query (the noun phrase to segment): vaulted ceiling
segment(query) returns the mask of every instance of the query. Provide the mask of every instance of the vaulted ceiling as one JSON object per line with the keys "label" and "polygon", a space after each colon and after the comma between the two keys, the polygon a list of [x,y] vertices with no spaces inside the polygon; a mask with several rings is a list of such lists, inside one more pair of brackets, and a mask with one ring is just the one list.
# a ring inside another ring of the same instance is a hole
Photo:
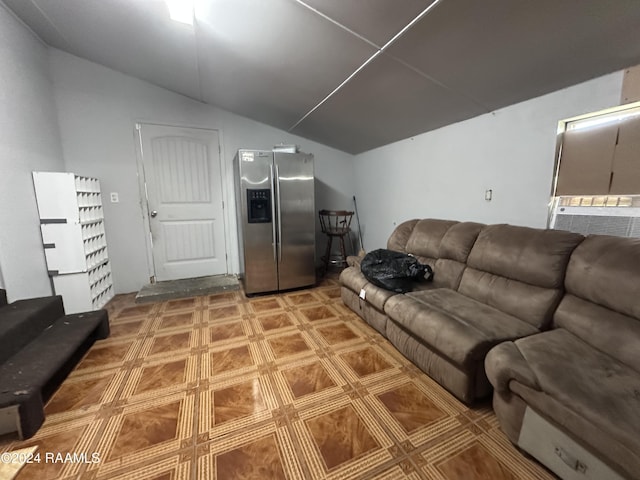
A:
{"label": "vaulted ceiling", "polygon": [[164,0],[3,0],[46,44],[201,101],[351,153],[358,153],[640,63],[640,0],[195,0],[193,26],[171,21]]}

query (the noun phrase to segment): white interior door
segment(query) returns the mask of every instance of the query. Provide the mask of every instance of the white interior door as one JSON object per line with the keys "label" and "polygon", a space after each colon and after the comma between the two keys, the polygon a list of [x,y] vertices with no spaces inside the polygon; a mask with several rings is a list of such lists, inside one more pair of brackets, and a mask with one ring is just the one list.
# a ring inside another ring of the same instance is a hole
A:
{"label": "white interior door", "polygon": [[227,273],[225,236],[219,140],[217,131],[166,126],[141,124],[139,128],[142,161],[151,235],[152,255],[156,280],[161,281],[221,274]]}

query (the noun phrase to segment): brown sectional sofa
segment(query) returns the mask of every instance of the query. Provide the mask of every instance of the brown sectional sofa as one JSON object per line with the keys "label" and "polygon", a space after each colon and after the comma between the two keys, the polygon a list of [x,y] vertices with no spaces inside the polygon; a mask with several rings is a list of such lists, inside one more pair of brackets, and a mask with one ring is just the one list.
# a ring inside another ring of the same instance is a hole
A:
{"label": "brown sectional sofa", "polygon": [[530,453],[563,478],[607,479],[622,478],[640,478],[640,239],[599,236],[589,236],[574,250],[566,271],[565,293],[554,314],[550,330],[533,336],[501,344],[490,351],[486,359],[486,372],[495,389],[493,404],[501,426],[511,441]]}
{"label": "brown sectional sofa", "polygon": [[565,478],[640,478],[640,330],[640,240],[602,236],[587,237],[562,231],[428,219],[407,221],[397,227],[389,239],[387,248],[412,254],[434,268],[433,283],[419,283],[411,293],[396,294],[370,284],[359,270],[359,258],[349,257],[350,266],[341,273],[342,301],[385,336],[400,352],[465,403],[489,395],[495,386],[494,405],[498,419],[510,439]]}
{"label": "brown sectional sofa", "polygon": [[388,240],[388,248],[412,254],[422,261],[430,264],[434,271],[434,282],[417,285],[417,291],[401,295],[379,288],[367,281],[354,260],[350,260],[353,265],[341,273],[342,297],[346,304],[391,341],[399,351],[464,402],[470,403],[492,392],[484,371],[484,359],[490,348],[505,340],[513,340],[538,333],[550,324],[553,311],[560,300],[565,269],[572,251],[582,239],[581,235],[561,231],[543,230],[507,225],[484,225],[476,223],[427,219],[409,221],[399,225]]}

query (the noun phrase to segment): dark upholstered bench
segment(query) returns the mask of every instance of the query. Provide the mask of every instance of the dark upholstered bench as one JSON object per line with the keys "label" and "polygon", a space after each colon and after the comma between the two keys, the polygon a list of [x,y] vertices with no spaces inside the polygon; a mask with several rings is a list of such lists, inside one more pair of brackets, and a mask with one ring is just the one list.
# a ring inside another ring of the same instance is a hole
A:
{"label": "dark upholstered bench", "polygon": [[47,297],[17,301],[10,304],[6,303],[6,292],[0,290],[0,434],[17,431],[20,438],[30,438],[44,422],[44,405],[78,362],[96,340],[108,337],[109,333],[108,313],[104,310],[70,315],[65,315],[61,297]]}

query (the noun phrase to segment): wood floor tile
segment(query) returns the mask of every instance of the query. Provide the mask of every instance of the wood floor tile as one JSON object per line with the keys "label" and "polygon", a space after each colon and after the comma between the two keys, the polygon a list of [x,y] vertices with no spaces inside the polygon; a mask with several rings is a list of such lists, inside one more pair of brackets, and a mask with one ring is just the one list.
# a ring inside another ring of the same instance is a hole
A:
{"label": "wood floor tile", "polygon": [[335,344],[348,341],[359,338],[353,331],[352,329],[342,323],[337,325],[332,325],[324,327],[317,328],[317,330],[322,336],[326,342],[332,345]]}
{"label": "wood floor tile", "polygon": [[384,393],[376,395],[393,416],[401,425],[407,433],[411,433],[417,429],[430,424],[437,420],[444,418],[448,415],[437,407],[427,396],[411,383],[409,383]]}
{"label": "wood floor tile", "polygon": [[267,312],[269,311],[281,309],[282,307],[278,300],[274,298],[265,298],[267,299],[253,300],[251,301],[251,305],[254,311],[258,313]]}
{"label": "wood floor tile", "polygon": [[169,404],[155,407],[143,411],[125,415],[120,430],[109,455],[110,460],[126,455],[130,455],[140,450],[163,443],[176,438],[180,405],[180,401]]}
{"label": "wood floor tile", "polygon": [[353,460],[370,451],[381,447],[373,436],[369,433],[364,423],[350,405],[338,410],[307,420],[306,424],[320,452],[326,466],[329,470],[348,461]]}
{"label": "wood floor tile", "polygon": [[484,480],[518,480],[509,469],[489,453],[480,443],[475,443],[465,450],[440,464],[437,467],[447,479]]}
{"label": "wood floor tile", "polygon": [[361,377],[375,373],[392,367],[385,359],[372,348],[366,348],[366,349],[345,353],[340,355],[347,364]]}
{"label": "wood floor tile", "polygon": [[244,336],[244,330],[240,321],[235,322],[227,323],[216,325],[209,326],[210,342],[214,343],[215,342]]}
{"label": "wood floor tile", "polygon": [[127,336],[134,335],[138,334],[142,326],[145,322],[145,319],[140,320],[118,323],[112,324],[110,327],[110,338],[122,337]]}
{"label": "wood floor tile", "polygon": [[127,343],[113,344],[97,344],[93,346],[76,368],[77,370],[92,369],[118,363],[123,362],[132,345],[132,341]]}
{"label": "wood floor tile", "polygon": [[338,276],[321,279],[315,288],[249,298],[240,291],[141,305],[135,304],[135,295],[118,295],[106,306],[112,331],[110,338],[96,342],[46,405],[46,421],[34,438],[24,441],[0,436],[0,453],[36,444],[41,452],[99,452],[99,465],[49,463],[25,465],[18,479],[160,480],[205,479],[288,479],[407,478],[526,480],[553,480],[553,475],[513,447],[502,432],[489,402],[465,407],[402,356],[391,354],[393,346],[342,303]]}
{"label": "wood floor tile", "polygon": [[301,334],[297,333],[271,339],[268,341],[276,357],[281,358],[288,356],[297,354],[306,351],[310,351],[311,349],[304,339]]}
{"label": "wood floor tile", "polygon": [[228,293],[223,293],[211,295],[208,297],[208,301],[209,305],[216,305],[228,303],[235,302],[237,298],[236,294],[232,292],[226,292]]}
{"label": "wood floor tile", "polygon": [[266,407],[260,385],[259,380],[255,379],[240,384],[214,391],[212,394],[213,416],[216,425],[221,423],[250,415],[256,412],[263,411]]}
{"label": "wood floor tile", "polygon": [[237,305],[226,305],[224,306],[216,306],[209,309],[208,314],[208,321],[212,322],[213,321],[223,320],[228,318],[237,317],[241,316],[242,313]]}
{"label": "wood floor tile", "polygon": [[145,305],[137,305],[128,307],[119,312],[118,318],[122,319],[127,317],[138,316],[145,316],[151,313],[154,308],[154,304],[149,304]]}
{"label": "wood floor tile", "polygon": [[197,305],[197,298],[184,298],[186,299],[171,300],[166,302],[165,311],[169,312],[170,311],[186,309],[194,309]]}
{"label": "wood floor tile", "polygon": [[115,373],[99,378],[90,378],[79,381],[68,381],[63,383],[46,405],[45,412],[48,415],[75,410],[93,405],[99,405],[103,394],[112,381],[114,381]]}
{"label": "wood floor tile", "polygon": [[143,368],[141,379],[136,388],[135,394],[168,387],[172,385],[181,384],[185,381],[186,373],[186,361],[185,359],[161,364]]}
{"label": "wood floor tile", "polygon": [[330,288],[321,290],[319,293],[323,296],[330,299],[337,299],[341,297],[341,291],[340,287],[333,287],[335,288]]}
{"label": "wood floor tile", "polygon": [[149,353],[153,355],[161,353],[167,353],[189,349],[191,344],[191,334],[188,332],[183,332],[170,335],[165,335],[154,338],[152,347]]}
{"label": "wood floor tile", "polygon": [[213,352],[210,354],[211,364],[210,368],[212,376],[213,375],[249,366],[253,364],[253,360],[250,353],[248,346],[245,345],[227,350]]}
{"label": "wood floor tile", "polygon": [[65,463],[45,462],[45,456],[47,452],[55,453],[58,452],[71,452],[78,451],[77,445],[79,439],[85,431],[85,427],[70,428],[65,431],[36,440],[30,440],[23,443],[23,447],[37,445],[38,448],[36,453],[40,452],[42,461],[26,464],[18,474],[15,480],[54,479],[59,478],[61,471],[65,468]]}
{"label": "wood floor tile", "polygon": [[301,309],[301,313],[311,322],[336,318],[336,314],[329,308],[325,306],[317,306],[313,307]]}
{"label": "wood floor tile", "polygon": [[311,303],[317,303],[318,300],[312,293],[306,292],[302,293],[290,294],[287,297],[288,300],[295,305],[303,305]]}
{"label": "wood floor tile", "polygon": [[277,444],[272,435],[249,443],[225,453],[221,454],[216,457],[216,471],[218,480],[227,479],[275,479],[287,479],[278,450]]}
{"label": "wood floor tile", "polygon": [[288,327],[293,325],[292,321],[287,314],[283,312],[270,315],[266,315],[257,317],[257,320],[265,331],[277,330],[278,329]]}
{"label": "wood floor tile", "polygon": [[171,328],[192,326],[194,322],[194,314],[191,312],[187,313],[171,314],[166,314],[161,317],[160,330]]}
{"label": "wood floor tile", "polygon": [[325,389],[335,386],[334,382],[329,376],[320,362],[315,363],[292,368],[284,371],[283,374],[295,398],[299,398],[308,394],[320,392]]}

